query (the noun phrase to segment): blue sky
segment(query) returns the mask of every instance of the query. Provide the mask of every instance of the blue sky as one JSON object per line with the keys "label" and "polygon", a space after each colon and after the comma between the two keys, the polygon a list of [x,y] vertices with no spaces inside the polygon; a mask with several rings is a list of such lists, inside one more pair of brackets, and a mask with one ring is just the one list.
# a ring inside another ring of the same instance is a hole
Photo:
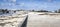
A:
{"label": "blue sky", "polygon": [[5,8],[10,9],[20,9],[31,10],[29,9],[33,10],[31,9],[40,10],[42,9],[47,10],[55,10],[60,9],[60,0],[0,0],[0,8],[7,9]]}

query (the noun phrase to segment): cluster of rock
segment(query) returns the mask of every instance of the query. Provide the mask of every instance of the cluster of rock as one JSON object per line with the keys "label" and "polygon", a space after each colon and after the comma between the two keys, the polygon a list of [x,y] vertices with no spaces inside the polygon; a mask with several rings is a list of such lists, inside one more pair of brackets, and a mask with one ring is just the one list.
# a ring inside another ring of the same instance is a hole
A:
{"label": "cluster of rock", "polygon": [[0,16],[0,27],[16,27],[21,26],[26,17],[26,14],[21,13],[23,12],[18,12],[16,13],[15,13],[10,16]]}

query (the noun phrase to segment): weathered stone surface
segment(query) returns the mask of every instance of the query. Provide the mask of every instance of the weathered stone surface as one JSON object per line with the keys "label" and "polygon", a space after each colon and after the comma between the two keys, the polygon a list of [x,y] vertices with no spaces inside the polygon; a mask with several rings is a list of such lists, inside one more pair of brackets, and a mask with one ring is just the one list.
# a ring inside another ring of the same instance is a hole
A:
{"label": "weathered stone surface", "polygon": [[18,27],[18,25],[21,26],[23,22],[26,17],[25,13],[24,16],[21,12],[21,15],[19,11],[18,13],[13,14],[10,16],[4,16],[6,17],[2,16],[0,19],[0,27]]}
{"label": "weathered stone surface", "polygon": [[39,15],[36,13],[29,13],[28,18],[27,27],[60,27],[60,15],[48,15],[50,14],[46,15]]}

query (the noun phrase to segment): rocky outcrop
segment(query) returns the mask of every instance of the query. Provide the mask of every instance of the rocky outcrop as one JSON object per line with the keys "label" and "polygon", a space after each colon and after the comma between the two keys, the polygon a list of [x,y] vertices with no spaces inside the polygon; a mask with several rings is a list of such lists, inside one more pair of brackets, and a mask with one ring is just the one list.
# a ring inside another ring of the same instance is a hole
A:
{"label": "rocky outcrop", "polygon": [[17,13],[21,13],[23,12],[18,12],[14,14],[13,14],[10,16],[0,16],[0,27],[18,27],[18,25],[21,26],[26,17],[26,14],[19,14]]}

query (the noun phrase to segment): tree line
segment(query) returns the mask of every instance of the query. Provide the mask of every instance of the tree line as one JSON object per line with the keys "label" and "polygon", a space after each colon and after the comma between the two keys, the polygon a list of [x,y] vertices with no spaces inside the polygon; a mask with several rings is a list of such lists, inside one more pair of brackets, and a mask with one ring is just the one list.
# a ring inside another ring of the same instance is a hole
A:
{"label": "tree line", "polygon": [[0,9],[0,12],[4,13],[8,13],[10,12],[6,9]]}
{"label": "tree line", "polygon": [[[4,9],[0,9],[0,12],[6,13],[10,13],[8,12],[12,10]],[[12,11],[15,13],[16,11],[17,10]]]}
{"label": "tree line", "polygon": [[[38,10],[40,11],[31,10],[34,12],[51,12],[53,11],[43,10]],[[60,9],[56,10],[55,9],[54,13],[60,13]]]}
{"label": "tree line", "polygon": [[[40,10],[36,11],[34,10],[30,10],[33,12],[51,12],[53,11],[44,10]],[[0,9],[0,12],[7,13],[9,13],[9,10],[7,9]],[[54,12],[56,13],[60,13],[60,9],[56,10]],[[20,9],[19,11],[21,11]],[[14,12],[16,12],[15,10]],[[22,11],[23,11],[23,10],[22,9]]]}

